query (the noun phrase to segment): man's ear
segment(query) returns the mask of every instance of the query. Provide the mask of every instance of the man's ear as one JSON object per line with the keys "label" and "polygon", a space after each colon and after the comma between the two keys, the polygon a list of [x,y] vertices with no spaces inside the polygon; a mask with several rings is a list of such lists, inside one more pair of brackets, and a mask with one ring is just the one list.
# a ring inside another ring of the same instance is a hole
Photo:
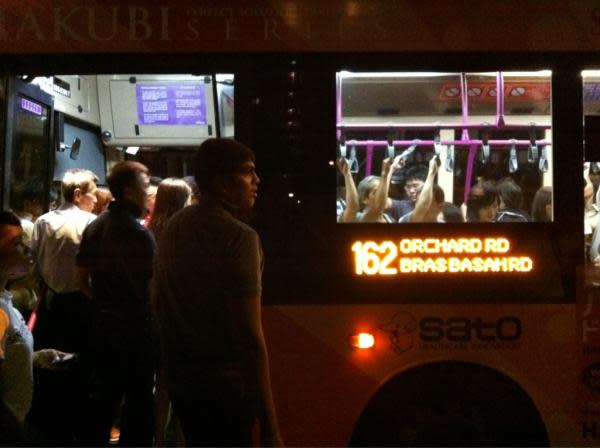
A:
{"label": "man's ear", "polygon": [[213,191],[218,194],[222,194],[226,192],[228,183],[229,183],[226,176],[225,175],[219,174],[214,177],[212,181]]}
{"label": "man's ear", "polygon": [[82,190],[79,188],[75,188],[74,192],[73,193],[73,204],[77,204],[76,205],[80,202],[80,200],[83,194]]}

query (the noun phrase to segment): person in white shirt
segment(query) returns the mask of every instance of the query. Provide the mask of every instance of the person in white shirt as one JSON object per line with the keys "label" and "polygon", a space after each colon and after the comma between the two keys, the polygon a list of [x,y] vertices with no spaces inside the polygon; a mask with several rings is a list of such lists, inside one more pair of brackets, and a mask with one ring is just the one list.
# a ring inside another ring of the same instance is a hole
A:
{"label": "person in white shirt", "polygon": [[[85,408],[88,402],[90,371],[89,350],[91,333],[92,313],[90,300],[80,291],[76,258],[85,228],[97,217],[92,212],[96,203],[97,176],[89,170],[71,169],[65,173],[62,182],[63,203],[60,207],[39,217],[34,226],[32,246],[37,272],[45,286],[40,304],[37,308],[37,319],[33,331],[36,349],[52,347],[63,351],[78,353],[77,358],[69,369],[59,375],[48,375],[40,381],[40,389],[44,389],[44,399],[40,403],[42,419],[40,423],[46,441],[68,444],[81,441],[85,434],[77,432],[85,427]],[[61,412],[56,410],[56,402],[61,402]]]}

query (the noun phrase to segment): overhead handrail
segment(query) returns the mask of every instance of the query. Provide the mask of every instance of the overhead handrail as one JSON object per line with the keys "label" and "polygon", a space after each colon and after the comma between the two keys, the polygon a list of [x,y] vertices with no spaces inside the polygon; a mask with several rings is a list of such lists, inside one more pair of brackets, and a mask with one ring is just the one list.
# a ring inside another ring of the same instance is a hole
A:
{"label": "overhead handrail", "polygon": [[359,164],[356,153],[356,148],[353,144],[350,149],[350,158],[348,161],[349,169],[351,173],[358,173],[359,169]]}
{"label": "overhead handrail", "polygon": [[407,158],[414,152],[421,142],[422,141],[418,139],[414,139],[416,140],[413,140],[411,145],[400,154],[400,159],[405,159]]}
{"label": "overhead handrail", "polygon": [[504,117],[504,85],[503,72],[499,71],[496,76],[496,106],[497,104],[496,113],[496,125],[500,127],[504,127],[505,122]]}
{"label": "overhead handrail", "polygon": [[[352,139],[346,141],[346,145],[384,147],[387,149],[388,145],[388,140],[374,140],[370,139],[364,140]],[[483,143],[482,139],[459,140],[454,139],[452,140],[440,140],[439,144],[443,146],[459,146],[457,147],[475,145],[481,147]],[[502,139],[504,140],[488,140],[487,143],[490,146],[511,146],[513,143],[517,146],[531,146],[531,140]],[[435,140],[423,140],[415,139],[413,140],[396,140],[392,141],[393,147],[400,146],[400,147],[413,145],[420,146],[435,146]],[[541,140],[535,140],[535,146],[550,146],[552,143],[548,140],[543,139]]]}
{"label": "overhead handrail", "polygon": [[489,132],[489,131],[487,127],[484,127],[481,133],[482,141],[481,145],[482,149],[482,163],[486,164],[489,160],[490,156]]}
{"label": "overhead handrail", "polygon": [[[461,88],[461,95],[462,125],[468,125],[469,121],[468,101],[468,97],[467,82],[466,73],[461,72],[460,76]],[[467,127],[462,127],[462,140],[469,140],[469,135]]]}
{"label": "overhead handrail", "polygon": [[446,147],[446,151],[445,168],[447,172],[452,172],[454,167],[454,159],[453,146],[451,145],[447,145]]}
{"label": "overhead handrail", "polygon": [[538,145],[536,141],[536,130],[533,123],[531,123],[529,132],[530,142],[528,153],[528,163],[535,163],[538,158]]}
{"label": "overhead handrail", "polygon": [[395,154],[394,141],[395,133],[391,130],[388,131],[387,142],[387,147],[388,153],[387,157],[391,159],[395,158]]}
{"label": "overhead handrail", "polygon": [[516,172],[518,168],[518,163],[516,145],[516,140],[513,139],[512,142],[509,157],[508,169],[511,174]]}
{"label": "overhead handrail", "polygon": [[438,127],[435,132],[434,137],[434,147],[435,155],[438,156],[440,155],[442,149],[441,138],[441,131],[439,127]]}
{"label": "overhead handrail", "polygon": [[346,158],[347,150],[345,135],[344,133],[341,133],[339,137],[339,142],[340,156],[344,158]]}
{"label": "overhead handrail", "polygon": [[539,170],[543,173],[547,172],[549,168],[549,165],[547,157],[547,150],[546,146],[542,146],[541,149],[541,155],[539,161]]}
{"label": "overhead handrail", "polygon": [[476,124],[451,124],[429,123],[406,123],[402,124],[382,123],[372,123],[348,124],[338,123],[335,127],[339,130],[366,131],[373,131],[394,129],[397,130],[420,130],[443,129],[455,130],[460,129],[479,129],[487,127],[491,130],[527,130],[533,127],[536,129],[551,129],[551,124],[538,124],[534,123],[526,124],[508,124],[500,125],[483,122]]}

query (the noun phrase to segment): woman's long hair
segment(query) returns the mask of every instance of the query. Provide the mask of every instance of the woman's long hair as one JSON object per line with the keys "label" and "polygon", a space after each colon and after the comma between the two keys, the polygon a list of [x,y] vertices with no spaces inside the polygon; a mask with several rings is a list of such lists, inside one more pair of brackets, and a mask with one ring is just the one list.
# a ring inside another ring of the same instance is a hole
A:
{"label": "woman's long hair", "polygon": [[546,206],[552,203],[552,188],[548,186],[544,187],[541,187],[536,193],[533,200],[532,207],[532,220],[536,222],[547,222],[551,221],[546,212]]}
{"label": "woman's long hair", "polygon": [[184,207],[189,204],[191,194],[191,190],[187,183],[181,179],[175,178],[167,178],[159,183],[156,195],[156,199],[153,213],[148,225],[148,227],[153,233],[158,242],[171,216]]}

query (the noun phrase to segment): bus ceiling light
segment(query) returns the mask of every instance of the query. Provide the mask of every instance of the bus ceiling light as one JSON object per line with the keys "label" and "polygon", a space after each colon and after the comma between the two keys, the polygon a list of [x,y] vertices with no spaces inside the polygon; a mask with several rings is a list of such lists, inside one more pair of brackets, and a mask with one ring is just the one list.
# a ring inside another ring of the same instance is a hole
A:
{"label": "bus ceiling light", "polygon": [[581,74],[583,78],[590,77],[600,77],[600,70],[583,70],[581,73]]}
{"label": "bus ceiling light", "polygon": [[339,74],[340,78],[410,78],[433,77],[439,77],[443,76],[456,75],[456,73],[444,72],[360,72],[340,71]]}
{"label": "bus ceiling light", "polygon": [[351,345],[356,348],[361,349],[369,349],[375,346],[375,337],[370,333],[362,332],[351,336],[350,341],[351,339]]}

